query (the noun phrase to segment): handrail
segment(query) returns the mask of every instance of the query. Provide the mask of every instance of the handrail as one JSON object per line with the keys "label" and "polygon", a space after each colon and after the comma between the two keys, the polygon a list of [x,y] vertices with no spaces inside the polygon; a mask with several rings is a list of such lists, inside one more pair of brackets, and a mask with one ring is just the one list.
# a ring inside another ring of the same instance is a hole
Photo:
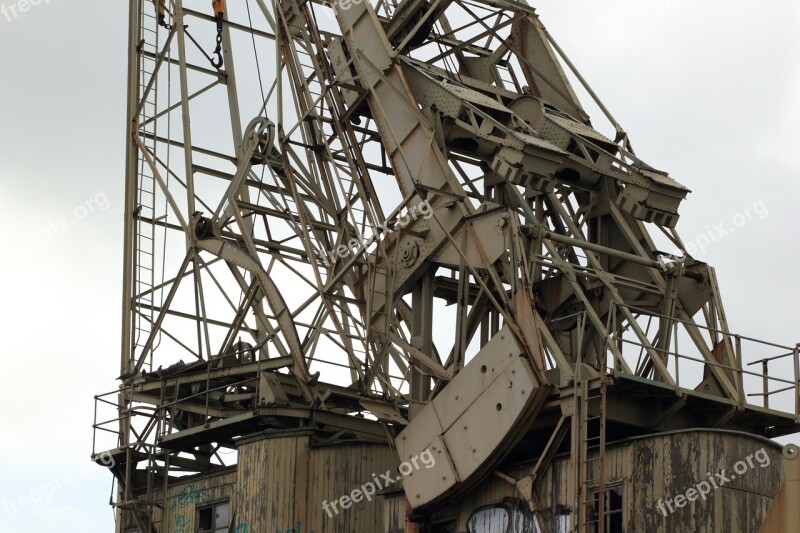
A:
{"label": "handrail", "polygon": [[[675,337],[674,349],[664,349],[644,344],[637,339],[630,339],[612,332],[609,337],[623,344],[629,344],[667,356],[675,356],[675,388],[680,389],[680,359],[732,372],[736,377],[736,387],[739,392],[739,402],[743,408],[747,397],[763,397],[763,407],[769,408],[769,398],[794,389],[794,410],[796,421],[800,424],[800,343],[791,347],[710,327],[686,320],[633,306],[625,305],[627,309],[641,316],[654,317],[671,321],[677,329],[678,324],[685,324],[698,329],[718,334],[722,337],[722,342],[734,341],[733,351],[738,367],[723,363],[680,353],[677,346],[677,331]],[[742,340],[766,347],[789,351],[743,364]],[[793,379],[769,374],[769,362],[783,360],[791,356],[794,369]],[[746,389],[752,389],[752,383],[745,387],[744,377],[761,378],[761,392],[747,392]],[[761,372],[744,369],[761,364]],[[612,302],[612,308],[623,306]],[[770,388],[775,385],[779,385],[775,390]]]}

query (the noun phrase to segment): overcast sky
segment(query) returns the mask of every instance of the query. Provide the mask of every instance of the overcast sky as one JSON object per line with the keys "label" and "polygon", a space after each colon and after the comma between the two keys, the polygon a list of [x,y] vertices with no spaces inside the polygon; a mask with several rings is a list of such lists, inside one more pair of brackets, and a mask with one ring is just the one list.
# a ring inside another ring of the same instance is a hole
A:
{"label": "overcast sky", "polygon": [[[3,245],[0,254],[0,402],[4,407],[0,427],[0,529],[6,531],[112,532],[113,514],[108,504],[112,478],[91,462],[93,395],[115,389],[119,367],[127,4],[121,1],[45,0],[21,13],[16,0],[0,0],[0,229]],[[704,244],[703,236],[724,222],[730,233],[706,245],[698,257],[716,266],[731,327],[740,333],[788,344],[800,341],[795,308],[800,292],[796,217],[800,169],[797,154],[797,125],[800,118],[800,3],[778,0],[756,4],[739,0],[559,0],[535,2],[545,24],[630,135],[638,154],[694,191],[682,207],[679,229],[685,241]],[[734,227],[748,211],[747,222]]]}

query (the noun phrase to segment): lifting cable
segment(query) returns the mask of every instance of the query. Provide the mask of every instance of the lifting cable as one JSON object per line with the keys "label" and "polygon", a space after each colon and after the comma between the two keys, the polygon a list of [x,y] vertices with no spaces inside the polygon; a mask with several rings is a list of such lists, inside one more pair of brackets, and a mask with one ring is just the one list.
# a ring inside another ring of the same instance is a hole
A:
{"label": "lifting cable", "polygon": [[[267,118],[266,109],[266,100],[260,66],[260,63],[255,38],[254,30],[249,2],[251,0],[245,0],[245,4],[247,9],[249,27],[253,49],[256,68],[258,78],[263,105],[264,117]],[[276,46],[278,46],[277,39],[276,40]]]}
{"label": "lifting cable", "polygon": [[[267,118],[267,102],[264,90],[259,58],[255,37],[250,5],[249,4],[250,0],[245,0],[245,4],[247,9],[249,27],[250,31],[254,57],[261,95],[263,104],[259,114],[263,111],[264,118]],[[262,195],[266,197],[263,188],[265,172],[267,165],[262,165],[259,182],[261,186],[258,190],[256,201],[256,205],[260,207],[260,202]],[[255,223],[253,226],[253,234],[251,237],[255,235]],[[281,76],[281,72],[278,72],[277,76]],[[265,228],[269,233],[269,227]],[[277,39],[276,40],[276,46],[278,46]]]}

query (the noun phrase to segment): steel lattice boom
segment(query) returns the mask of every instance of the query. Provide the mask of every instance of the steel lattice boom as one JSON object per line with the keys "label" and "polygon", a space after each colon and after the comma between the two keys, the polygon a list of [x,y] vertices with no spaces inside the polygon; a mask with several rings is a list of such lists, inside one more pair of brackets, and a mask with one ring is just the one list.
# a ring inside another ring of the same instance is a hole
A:
{"label": "steel lattice boom", "polygon": [[[421,512],[461,495],[487,476],[535,430],[545,451],[570,428],[575,461],[585,456],[588,433],[630,435],[646,428],[725,427],[771,436],[797,431],[796,380],[743,369],[741,337],[730,332],[713,268],[688,254],[675,228],[688,188],[637,157],[628,136],[546,30],[532,6],[511,0],[296,1],[234,0],[228,2],[131,0],[121,388],[99,402],[118,409],[118,417],[95,427],[112,431],[120,512],[133,515],[140,530],[152,530],[152,492],[181,474],[215,471],[238,438],[266,429],[313,428],[320,443],[355,439],[390,443],[403,460],[429,447],[448,460],[404,483],[410,506]],[[787,413],[749,404],[747,390],[767,380],[788,393]],[[601,424],[589,425],[578,389],[602,394]],[[511,480],[534,506],[536,472],[526,480]],[[598,109],[610,135],[599,133],[589,116],[588,108]],[[568,483],[586,499],[584,467]],[[674,417],[687,401],[701,407],[693,417]],[[580,500],[576,520],[584,525],[587,502]],[[656,407],[637,406],[636,396],[647,395]],[[219,55],[210,53],[219,34]],[[666,241],[675,256],[659,250]]]}

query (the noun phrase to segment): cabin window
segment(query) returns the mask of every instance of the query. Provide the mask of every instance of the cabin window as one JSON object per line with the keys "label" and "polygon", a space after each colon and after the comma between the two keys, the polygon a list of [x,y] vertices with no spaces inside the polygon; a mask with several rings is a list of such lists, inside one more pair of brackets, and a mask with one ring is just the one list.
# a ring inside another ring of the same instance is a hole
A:
{"label": "cabin window", "polygon": [[227,533],[229,530],[229,502],[225,501],[197,509],[197,533]]}
{"label": "cabin window", "polygon": [[468,529],[469,533],[508,533],[509,524],[511,523],[510,511],[505,505],[498,505],[496,506],[486,507],[475,510],[472,514],[468,522]]}
{"label": "cabin window", "polygon": [[517,498],[506,498],[502,504],[481,507],[473,510],[467,523],[468,533],[512,533],[523,532],[540,533],[544,530],[541,525],[541,517],[530,512],[529,507]]}
{"label": "cabin window", "polygon": [[[604,520],[605,524],[604,533],[623,533],[623,485],[617,485],[606,488],[605,509]],[[594,527],[591,531],[599,532],[599,508],[598,491],[592,492],[592,500],[594,500],[594,506],[592,510],[592,518]]]}

